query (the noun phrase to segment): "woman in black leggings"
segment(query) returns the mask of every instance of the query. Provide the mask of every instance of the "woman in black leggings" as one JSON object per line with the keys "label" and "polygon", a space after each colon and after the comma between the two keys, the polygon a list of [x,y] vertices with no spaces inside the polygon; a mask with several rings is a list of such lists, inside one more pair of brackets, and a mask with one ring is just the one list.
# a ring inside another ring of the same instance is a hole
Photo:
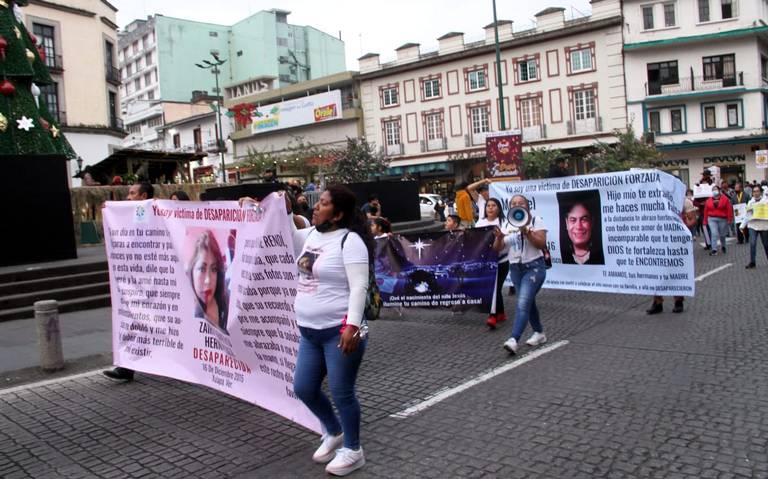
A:
{"label": "woman in black leggings", "polygon": [[[509,263],[507,257],[508,247],[499,252],[497,274],[494,296],[486,323],[489,328],[495,329],[498,323],[505,321],[507,319],[504,311],[504,307],[502,289],[504,282],[509,270]],[[495,198],[489,198],[485,205],[485,216],[476,223],[475,227],[493,226],[502,227],[502,206],[499,200]]]}

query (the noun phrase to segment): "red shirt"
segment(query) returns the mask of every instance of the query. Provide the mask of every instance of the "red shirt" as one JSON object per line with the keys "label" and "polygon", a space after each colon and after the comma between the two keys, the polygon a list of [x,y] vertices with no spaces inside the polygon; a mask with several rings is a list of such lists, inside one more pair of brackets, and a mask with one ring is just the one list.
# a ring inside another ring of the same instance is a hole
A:
{"label": "red shirt", "polygon": [[708,198],[705,204],[703,224],[707,225],[710,217],[724,218],[728,220],[728,223],[732,223],[734,219],[733,207],[727,196],[721,194],[716,206],[715,203],[714,198]]}

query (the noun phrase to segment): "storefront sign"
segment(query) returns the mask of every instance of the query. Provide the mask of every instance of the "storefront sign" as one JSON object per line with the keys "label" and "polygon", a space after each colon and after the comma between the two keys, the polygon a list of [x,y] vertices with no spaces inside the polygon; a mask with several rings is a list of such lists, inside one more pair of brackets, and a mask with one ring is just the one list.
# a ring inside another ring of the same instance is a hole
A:
{"label": "storefront sign", "polygon": [[718,156],[704,157],[703,160],[705,164],[730,163],[737,163],[746,161],[746,154],[737,154],[735,155],[724,155]]}
{"label": "storefront sign", "polygon": [[339,89],[328,92],[264,106],[256,108],[253,113],[253,120],[251,124],[251,130],[253,134],[328,121],[341,119],[341,94]]}
{"label": "storefront sign", "polygon": [[689,166],[689,159],[671,159],[669,160],[663,160],[655,163],[658,167],[663,168],[668,167],[672,167]]}

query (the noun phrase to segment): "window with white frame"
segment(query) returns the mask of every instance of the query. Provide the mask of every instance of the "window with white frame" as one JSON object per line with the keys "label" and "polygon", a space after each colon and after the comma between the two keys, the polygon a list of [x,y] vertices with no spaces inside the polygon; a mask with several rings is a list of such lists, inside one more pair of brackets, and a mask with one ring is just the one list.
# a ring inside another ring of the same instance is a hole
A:
{"label": "window with white frame", "polygon": [[438,113],[431,114],[425,115],[425,122],[426,126],[427,140],[435,140],[443,138],[443,131],[441,117],[442,116]]}
{"label": "window with white frame", "polygon": [[738,104],[729,104],[726,106],[727,118],[727,123],[728,127],[736,127],[740,125],[739,118],[739,109]]}
{"label": "window with white frame", "polygon": [[574,103],[574,107],[575,119],[578,121],[590,119],[594,119],[596,116],[596,109],[595,94],[593,89],[587,89],[583,90],[578,90],[573,93]]}
{"label": "window with white frame", "polygon": [[384,125],[385,142],[387,146],[396,146],[401,144],[400,126],[400,122],[396,120],[386,121],[385,120]]}
{"label": "window with white frame", "polygon": [[647,5],[642,7],[643,29],[646,30],[650,30],[654,28],[654,22],[653,5]]}
{"label": "window with white frame", "polygon": [[429,99],[440,97],[440,81],[437,77],[433,79],[424,80],[423,84],[424,98]]}
{"label": "window with white frame", "polygon": [[518,61],[518,72],[519,82],[523,82],[532,81],[539,79],[537,67],[537,63],[535,59],[526,59],[528,60]]}
{"label": "window with white frame", "polygon": [[395,106],[399,104],[398,91],[397,87],[390,87],[382,90],[382,94],[383,104],[385,107],[390,106]]}
{"label": "window with white frame", "polygon": [[591,48],[585,48],[581,49],[570,51],[570,56],[571,72],[575,73],[583,71],[589,71],[593,69]]}
{"label": "window with white frame", "polygon": [[487,88],[487,80],[485,70],[480,69],[468,72],[468,81],[469,91],[483,90]]}
{"label": "window with white frame", "polygon": [[522,126],[524,128],[542,125],[542,119],[541,110],[539,107],[539,102],[538,98],[530,98],[528,99],[524,99],[520,101],[520,106]]}
{"label": "window with white frame", "polygon": [[470,114],[471,130],[473,134],[477,134],[490,132],[490,116],[488,106],[478,106],[469,108]]}
{"label": "window with white frame", "polygon": [[720,0],[721,4],[721,19],[728,19],[737,17],[736,8],[736,0]]}
{"label": "window with white frame", "polygon": [[671,27],[676,26],[676,18],[675,5],[674,1],[669,3],[663,3],[663,9],[664,15],[665,27]]}
{"label": "window with white frame", "polygon": [[709,4],[710,0],[698,0],[698,8],[699,22],[706,22],[710,21],[710,6]]}

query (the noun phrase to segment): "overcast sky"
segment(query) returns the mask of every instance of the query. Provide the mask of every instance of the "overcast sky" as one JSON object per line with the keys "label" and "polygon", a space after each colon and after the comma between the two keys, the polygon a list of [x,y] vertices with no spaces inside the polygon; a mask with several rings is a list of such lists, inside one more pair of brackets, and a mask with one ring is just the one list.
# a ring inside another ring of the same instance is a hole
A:
{"label": "overcast sky", "polygon": [[[394,59],[394,49],[407,42],[420,43],[422,52],[437,49],[437,37],[451,31],[465,32],[465,42],[483,38],[483,26],[493,22],[492,0],[291,0],[221,0],[214,2],[207,0],[109,0],[120,10],[117,14],[118,23],[122,28],[134,19],[157,13],[185,19],[230,25],[258,11],[278,8],[292,11],[287,20],[294,25],[310,25],[334,36],[341,35],[346,45],[347,68],[357,70],[357,59],[362,53],[375,52],[381,54],[381,62]],[[589,0],[497,0],[498,19],[514,20],[516,29],[531,28],[535,13],[551,6],[563,7],[567,18],[590,13]]]}

